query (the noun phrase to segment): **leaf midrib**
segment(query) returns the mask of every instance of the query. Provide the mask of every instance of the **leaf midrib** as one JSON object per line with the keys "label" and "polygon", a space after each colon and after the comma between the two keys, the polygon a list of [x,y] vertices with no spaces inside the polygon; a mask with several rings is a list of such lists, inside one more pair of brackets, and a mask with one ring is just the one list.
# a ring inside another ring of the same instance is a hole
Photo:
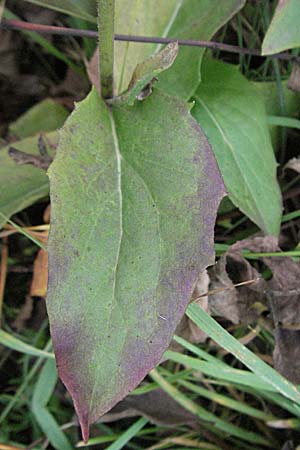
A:
{"label": "leaf midrib", "polygon": [[[111,109],[107,107],[107,110],[110,122],[113,141],[113,145],[115,153],[117,165],[117,182],[119,205],[120,216],[119,217],[119,231],[118,246],[116,254],[115,264],[114,268],[113,289],[112,297],[115,304],[116,302],[116,276],[118,268],[120,257],[120,253],[123,235],[123,209],[122,186],[122,176],[121,163],[122,157],[120,151],[118,138],[114,118]],[[98,371],[94,381],[89,404],[89,417],[92,410],[95,393],[96,386],[98,385],[98,380],[100,371]],[[108,323],[111,321],[111,317],[113,306],[112,302],[110,310],[110,315]],[[113,381],[114,377],[112,376],[110,385]]]}
{"label": "leaf midrib", "polygon": [[[120,219],[120,230],[117,250],[115,264],[113,286],[113,295],[112,295],[114,302],[117,302],[116,293],[116,287],[117,273],[120,260],[120,255],[124,233],[123,222],[123,205],[122,182],[122,159],[129,166],[141,181],[151,200],[156,206],[157,204],[145,180],[129,161],[123,157],[120,149],[119,140],[116,128],[114,117],[111,109],[107,107],[111,128],[113,141],[117,164],[117,175],[118,177],[117,182],[119,195]],[[155,282],[156,290],[161,272],[162,250],[162,241],[160,223],[160,213],[157,207],[156,211],[158,227],[159,244],[160,250],[159,269],[157,272],[157,278]],[[89,417],[93,409],[93,403],[95,395],[96,386],[98,385],[99,372],[98,372],[93,385],[89,407]],[[110,385],[112,385],[120,370],[120,367],[111,378]],[[129,330],[126,328],[126,335],[122,344],[123,349],[124,348]],[[156,320],[158,324],[158,314],[156,314]],[[111,315],[110,318],[108,322],[111,320]],[[124,322],[125,326],[126,327],[126,322]]]}

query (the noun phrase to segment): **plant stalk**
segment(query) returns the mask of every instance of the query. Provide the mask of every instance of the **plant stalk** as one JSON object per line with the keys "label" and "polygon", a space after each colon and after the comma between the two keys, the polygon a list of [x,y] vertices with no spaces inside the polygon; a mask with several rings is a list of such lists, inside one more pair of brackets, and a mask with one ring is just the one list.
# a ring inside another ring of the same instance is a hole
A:
{"label": "plant stalk", "polygon": [[113,98],[113,83],[114,49],[114,22],[115,4],[115,0],[97,0],[98,8],[98,24],[99,46],[99,63],[101,91],[103,98]]}

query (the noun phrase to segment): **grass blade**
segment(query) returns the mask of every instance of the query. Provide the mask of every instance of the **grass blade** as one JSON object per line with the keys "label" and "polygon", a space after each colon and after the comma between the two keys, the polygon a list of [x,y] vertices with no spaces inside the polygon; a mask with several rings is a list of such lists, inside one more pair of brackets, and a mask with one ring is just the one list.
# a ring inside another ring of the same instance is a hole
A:
{"label": "grass blade", "polygon": [[267,117],[268,123],[269,125],[274,126],[279,126],[293,128],[300,129],[300,120],[293,118],[281,116],[269,116]]}
{"label": "grass blade", "polygon": [[63,431],[62,431],[52,415],[47,409],[46,406],[54,390],[58,378],[55,361],[51,360],[48,360],[42,369],[35,387],[32,399],[32,410],[36,420],[49,441],[56,450],[72,450],[72,447]]}
{"label": "grass blade", "polygon": [[153,369],[150,373],[151,378],[158,383],[163,390],[169,394],[172,398],[189,411],[199,417],[199,419],[212,424],[218,429],[224,431],[224,432],[243,440],[257,444],[263,444],[261,445],[271,446],[270,442],[263,437],[255,433],[234,425],[218,417],[197,404],[191,400],[185,395],[169,383],[160,375],[156,369]]}
{"label": "grass blade", "polygon": [[220,364],[210,363],[185,355],[167,350],[164,355],[167,358],[171,360],[193,369],[199,371],[208,376],[227,381],[231,383],[235,383],[249,387],[253,387],[259,390],[266,390],[274,392],[275,388],[265,381],[256,375],[248,371],[236,369],[226,365],[222,367]]}
{"label": "grass blade", "polygon": [[38,349],[26,343],[6,332],[2,330],[0,330],[0,343],[5,346],[11,348],[11,349],[28,355],[46,358],[54,359],[54,354],[43,350]]}
{"label": "grass blade", "polygon": [[42,242],[37,239],[31,235],[23,228],[18,225],[11,220],[5,215],[0,211],[0,215],[5,221],[13,226],[18,231],[29,239],[39,247],[46,251],[47,251],[46,245],[45,247],[42,243]]}
{"label": "grass blade", "polygon": [[295,386],[287,380],[271,367],[269,366],[232,336],[201,308],[195,303],[189,306],[187,310],[188,317],[221,346],[232,354],[247,367],[257,375],[265,382],[286,397],[298,404],[300,404],[300,393],[296,386]]}
{"label": "grass blade", "polygon": [[148,419],[142,417],[139,419],[122,434],[114,443],[109,446],[106,450],[119,450],[123,448],[148,422]]}

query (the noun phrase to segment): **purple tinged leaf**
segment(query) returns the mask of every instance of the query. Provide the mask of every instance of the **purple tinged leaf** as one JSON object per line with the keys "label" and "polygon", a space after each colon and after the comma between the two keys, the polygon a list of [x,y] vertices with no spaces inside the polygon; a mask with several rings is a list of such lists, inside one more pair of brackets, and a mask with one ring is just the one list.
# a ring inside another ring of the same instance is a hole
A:
{"label": "purple tinged leaf", "polygon": [[214,262],[213,234],[217,208],[224,193],[224,186],[215,160],[207,140],[184,103],[157,90],[143,102],[136,102],[133,107],[126,105],[115,105],[110,111],[94,89],[87,98],[79,104],[62,130],[56,158],[49,171],[52,208],[49,244],[49,283],[47,303],[53,342],[60,377],[72,396],[81,425],[84,439],[88,440],[89,426],[129,393],[161,359],[187,306],[200,272]]}

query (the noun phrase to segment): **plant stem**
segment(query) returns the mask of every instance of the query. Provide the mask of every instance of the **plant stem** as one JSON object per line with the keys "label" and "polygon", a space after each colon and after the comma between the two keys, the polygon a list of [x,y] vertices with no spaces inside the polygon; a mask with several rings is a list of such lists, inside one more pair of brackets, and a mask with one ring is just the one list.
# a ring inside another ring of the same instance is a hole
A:
{"label": "plant stem", "polygon": [[103,98],[113,98],[113,76],[114,54],[114,22],[115,0],[98,0],[98,22],[99,44],[99,53],[100,75],[101,90]]}

